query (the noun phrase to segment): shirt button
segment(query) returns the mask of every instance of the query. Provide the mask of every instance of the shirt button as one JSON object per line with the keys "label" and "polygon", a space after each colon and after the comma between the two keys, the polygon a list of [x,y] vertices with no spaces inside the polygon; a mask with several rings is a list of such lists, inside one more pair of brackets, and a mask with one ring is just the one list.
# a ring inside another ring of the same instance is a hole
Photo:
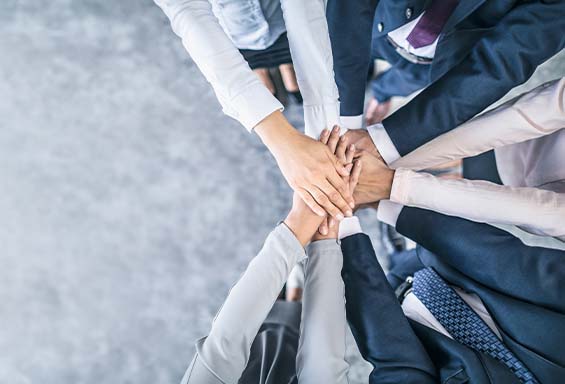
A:
{"label": "shirt button", "polygon": [[384,29],[384,25],[381,21],[379,24],[378,22],[377,28],[378,32],[382,32]]}
{"label": "shirt button", "polygon": [[409,7],[408,9],[407,7],[405,13],[406,19],[410,19],[411,18],[413,13],[413,9]]}

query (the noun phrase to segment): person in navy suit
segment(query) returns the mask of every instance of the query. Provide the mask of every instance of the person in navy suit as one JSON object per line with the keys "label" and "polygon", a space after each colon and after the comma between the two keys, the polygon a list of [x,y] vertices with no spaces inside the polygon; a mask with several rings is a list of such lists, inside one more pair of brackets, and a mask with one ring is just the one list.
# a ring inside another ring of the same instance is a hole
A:
{"label": "person in navy suit", "polygon": [[565,47],[565,2],[557,0],[522,1],[514,0],[354,0],[328,0],[327,15],[333,51],[335,76],[340,95],[342,116],[358,117],[358,127],[362,124],[366,79],[371,53],[391,63],[392,68],[381,76],[373,88],[373,93],[379,102],[385,101],[393,95],[406,95],[419,89],[426,88],[406,105],[370,129],[382,157],[389,164],[445,132],[449,131],[471,118],[499,99],[514,87],[526,81],[538,66]]}
{"label": "person in navy suit", "polygon": [[341,244],[344,257],[343,277],[345,284],[347,317],[363,358],[374,366],[369,383],[561,383],[565,374],[565,347],[562,336],[565,332],[565,302],[561,294],[565,288],[565,251],[527,246],[511,234],[491,226],[412,207],[403,207],[396,223],[396,230],[420,244],[415,250],[405,252],[393,267],[391,281],[398,289],[394,292],[377,260],[369,237],[361,232],[342,238]]}

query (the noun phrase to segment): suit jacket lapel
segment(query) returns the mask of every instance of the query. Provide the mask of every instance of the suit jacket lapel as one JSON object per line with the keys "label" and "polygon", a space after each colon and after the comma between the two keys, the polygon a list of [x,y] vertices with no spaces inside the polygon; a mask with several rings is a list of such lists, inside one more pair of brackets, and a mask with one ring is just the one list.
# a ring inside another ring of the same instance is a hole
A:
{"label": "suit jacket lapel", "polygon": [[479,7],[481,5],[486,1],[484,0],[460,0],[460,2],[448,20],[446,24],[443,29],[443,31],[448,31],[452,28],[458,23]]}

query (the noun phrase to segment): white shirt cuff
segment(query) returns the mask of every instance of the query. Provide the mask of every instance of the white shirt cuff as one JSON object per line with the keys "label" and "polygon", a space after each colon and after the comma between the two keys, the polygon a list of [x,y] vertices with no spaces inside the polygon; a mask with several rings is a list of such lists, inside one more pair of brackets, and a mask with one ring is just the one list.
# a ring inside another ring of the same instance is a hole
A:
{"label": "white shirt cuff", "polygon": [[305,133],[308,136],[318,140],[323,129],[331,130],[335,125],[339,125],[339,103],[335,103],[308,105],[303,106],[304,111]]}
{"label": "white shirt cuff", "polygon": [[387,164],[390,164],[399,158],[400,158],[400,155],[382,124],[378,123],[367,127],[369,133],[371,138],[377,149]]}
{"label": "white shirt cuff", "polygon": [[363,127],[363,115],[360,115],[356,116],[340,116],[341,127],[347,130],[360,129],[364,128]]}
{"label": "white shirt cuff", "polygon": [[400,204],[395,203],[389,200],[380,200],[377,211],[377,218],[381,221],[396,228],[396,223],[401,211],[404,206]]}
{"label": "white shirt cuff", "polygon": [[359,220],[355,215],[351,217],[347,217],[342,220],[339,226],[339,230],[338,237],[340,240],[344,238],[355,234],[362,233],[362,229]]}
{"label": "white shirt cuff", "polygon": [[270,92],[262,83],[256,83],[249,87],[236,97],[231,100],[230,106],[230,110],[223,109],[225,113],[239,121],[247,130],[251,132],[255,126],[272,113],[276,111],[283,111],[284,107]]}

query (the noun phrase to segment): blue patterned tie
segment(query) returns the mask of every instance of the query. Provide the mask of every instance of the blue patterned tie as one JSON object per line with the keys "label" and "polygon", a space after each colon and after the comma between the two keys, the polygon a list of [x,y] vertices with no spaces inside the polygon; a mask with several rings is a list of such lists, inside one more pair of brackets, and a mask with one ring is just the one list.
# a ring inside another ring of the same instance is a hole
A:
{"label": "blue patterned tie", "polygon": [[415,273],[413,284],[413,293],[418,298],[455,340],[475,350],[485,353],[504,364],[524,383],[531,384],[538,383],[534,376],[500,340],[495,334],[484,322],[452,288],[444,282],[442,278],[431,268],[425,268]]}

